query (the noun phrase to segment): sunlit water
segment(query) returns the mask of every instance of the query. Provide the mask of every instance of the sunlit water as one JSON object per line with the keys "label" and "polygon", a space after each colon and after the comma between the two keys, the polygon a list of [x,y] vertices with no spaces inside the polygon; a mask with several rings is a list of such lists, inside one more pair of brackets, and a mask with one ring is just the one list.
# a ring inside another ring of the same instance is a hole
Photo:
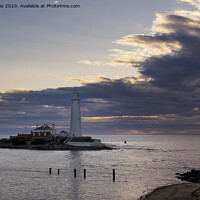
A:
{"label": "sunlit water", "polygon": [[[101,138],[104,143],[120,148],[112,151],[105,150],[101,151],[46,151],[24,150],[0,149],[0,200],[7,200],[77,200],[135,200],[147,192],[159,186],[181,182],[175,178],[175,173],[180,172],[184,172],[200,166],[200,136],[195,135],[187,136],[174,136],[170,135],[158,136],[154,135],[132,136],[94,136],[97,138]],[[112,176],[112,170],[116,169],[116,179],[113,183]],[[77,177],[73,177],[73,171],[75,167],[77,170]],[[83,173],[84,168],[87,170],[87,176],[84,180]],[[50,176],[48,170],[51,166],[52,173]],[[57,169],[60,169],[60,174],[57,173]],[[123,144],[126,139],[127,144]]]}

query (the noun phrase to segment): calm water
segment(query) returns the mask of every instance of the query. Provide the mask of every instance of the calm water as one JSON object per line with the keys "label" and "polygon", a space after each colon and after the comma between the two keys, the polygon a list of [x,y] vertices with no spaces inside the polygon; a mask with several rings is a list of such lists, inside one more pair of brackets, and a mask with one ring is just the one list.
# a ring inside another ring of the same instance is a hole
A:
{"label": "calm water", "polygon": [[[129,136],[94,136],[101,139],[106,143],[120,148],[118,150],[106,151],[46,151],[20,150],[0,149],[0,199],[3,200],[59,200],[120,200],[135,200],[145,193],[159,186],[181,182],[175,178],[175,172],[184,172],[200,166],[200,136],[190,135],[192,136],[174,136],[170,135],[166,136],[147,135],[139,136]],[[116,168],[116,180],[113,184],[112,177],[112,169]],[[83,171],[84,167],[87,171],[87,176],[85,180],[83,177]],[[73,178],[73,169],[77,168],[77,177]],[[52,174],[48,175],[48,168],[52,167]],[[57,169],[60,169],[60,175],[57,174]],[[127,145],[123,144],[126,139]]]}

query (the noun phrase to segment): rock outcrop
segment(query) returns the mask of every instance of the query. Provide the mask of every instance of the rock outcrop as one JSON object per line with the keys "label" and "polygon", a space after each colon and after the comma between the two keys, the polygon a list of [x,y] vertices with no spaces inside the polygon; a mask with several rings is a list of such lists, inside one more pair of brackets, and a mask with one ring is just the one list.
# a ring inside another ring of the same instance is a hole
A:
{"label": "rock outcrop", "polygon": [[189,172],[187,172],[182,174],[178,173],[176,174],[176,178],[187,181],[195,183],[200,183],[200,170],[196,170],[194,169]]}

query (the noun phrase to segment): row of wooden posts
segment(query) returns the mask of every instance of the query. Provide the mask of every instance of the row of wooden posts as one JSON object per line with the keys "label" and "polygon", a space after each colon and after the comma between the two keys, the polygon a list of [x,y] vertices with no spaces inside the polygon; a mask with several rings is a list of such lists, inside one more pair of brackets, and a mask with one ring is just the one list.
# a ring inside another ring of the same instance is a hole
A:
{"label": "row of wooden posts", "polygon": [[[115,169],[113,169],[113,181],[115,181]],[[86,169],[84,169],[84,178],[86,178]],[[76,169],[74,169],[74,177],[76,177]],[[52,170],[53,169],[49,168],[49,174],[51,174]],[[60,173],[60,169],[58,169],[58,176]]]}

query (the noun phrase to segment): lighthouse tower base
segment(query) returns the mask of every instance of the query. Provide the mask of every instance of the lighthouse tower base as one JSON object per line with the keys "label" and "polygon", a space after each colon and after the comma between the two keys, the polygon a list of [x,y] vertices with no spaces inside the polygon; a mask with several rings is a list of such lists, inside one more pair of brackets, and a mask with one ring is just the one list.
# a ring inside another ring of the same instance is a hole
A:
{"label": "lighthouse tower base", "polygon": [[104,144],[102,144],[100,139],[93,139],[90,137],[85,137],[81,136],[83,137],[76,137],[70,138],[64,142],[65,144],[69,146],[84,147],[104,147]]}

